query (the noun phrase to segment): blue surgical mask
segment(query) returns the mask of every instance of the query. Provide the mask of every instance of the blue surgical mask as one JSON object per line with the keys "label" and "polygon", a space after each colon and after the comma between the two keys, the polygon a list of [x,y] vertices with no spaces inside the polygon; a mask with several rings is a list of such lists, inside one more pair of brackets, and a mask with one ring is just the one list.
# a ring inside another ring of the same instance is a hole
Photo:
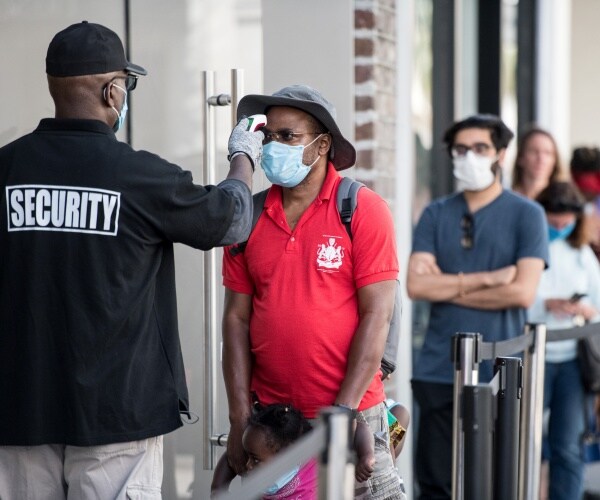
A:
{"label": "blue surgical mask", "polygon": [[264,492],[269,495],[273,495],[286,485],[297,475],[299,471],[299,467],[296,467],[288,473],[278,479],[275,484],[270,487]]}
{"label": "blue surgical mask", "polygon": [[312,166],[319,160],[320,156],[309,166],[303,164],[303,157],[304,149],[314,143],[323,134],[322,133],[306,146],[302,145],[292,146],[273,141],[270,142],[263,147],[263,151],[261,165],[268,180],[273,184],[289,188],[295,187],[306,178]]}
{"label": "blue surgical mask", "polygon": [[575,222],[565,226],[560,230],[551,225],[548,225],[548,229],[549,241],[551,242],[558,239],[566,240],[570,236],[574,229],[576,224]]}
{"label": "blue surgical mask", "polygon": [[120,112],[117,112],[116,108],[112,107],[113,111],[117,114],[117,120],[113,126],[113,131],[116,132],[121,128],[125,120],[128,109],[127,94],[127,90],[113,83],[113,86],[119,89],[125,93],[125,97],[123,105]]}

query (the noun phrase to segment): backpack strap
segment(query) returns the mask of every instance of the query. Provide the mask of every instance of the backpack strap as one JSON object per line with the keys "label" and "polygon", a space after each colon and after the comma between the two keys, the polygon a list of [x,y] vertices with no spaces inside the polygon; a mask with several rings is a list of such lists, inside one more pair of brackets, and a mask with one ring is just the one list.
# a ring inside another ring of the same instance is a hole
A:
{"label": "backpack strap", "polygon": [[[253,195],[252,199],[253,203],[253,212],[251,230],[250,235],[255,227],[259,218],[262,213],[268,192],[269,192],[269,187],[267,189]],[[234,257],[239,254],[244,252],[248,242],[248,240],[229,247],[230,256]]]}
{"label": "backpack strap", "polygon": [[348,177],[343,177],[338,187],[336,202],[341,221],[344,225],[349,236],[352,240],[351,222],[353,214],[357,206],[357,196],[358,190],[364,186],[364,184]]}

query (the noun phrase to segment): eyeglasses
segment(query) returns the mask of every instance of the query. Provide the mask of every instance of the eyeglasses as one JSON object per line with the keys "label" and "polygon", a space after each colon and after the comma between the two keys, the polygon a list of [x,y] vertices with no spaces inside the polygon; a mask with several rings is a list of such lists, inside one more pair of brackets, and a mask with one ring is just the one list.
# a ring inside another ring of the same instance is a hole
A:
{"label": "eyeglasses", "polygon": [[273,141],[284,143],[288,143],[294,141],[298,137],[305,135],[317,135],[326,133],[324,132],[294,132],[288,129],[284,129],[274,132],[272,132],[267,129],[263,127],[264,128],[259,129],[264,133],[265,137],[263,141],[264,144]]}
{"label": "eyeglasses", "polygon": [[136,88],[138,79],[138,75],[130,74],[126,74],[128,75],[121,75],[114,77],[111,81],[111,82],[116,79],[121,79],[125,80],[125,88],[128,92],[133,90]]}
{"label": "eyeglasses", "polygon": [[451,155],[455,158],[460,157],[464,157],[468,151],[473,151],[475,154],[485,156],[495,146],[485,143],[475,143],[473,146],[469,146],[462,144],[456,144],[451,147]]}
{"label": "eyeglasses", "polygon": [[463,233],[461,239],[461,247],[468,250],[472,249],[474,244],[474,220],[471,214],[468,213],[463,215],[460,222],[462,231]]}

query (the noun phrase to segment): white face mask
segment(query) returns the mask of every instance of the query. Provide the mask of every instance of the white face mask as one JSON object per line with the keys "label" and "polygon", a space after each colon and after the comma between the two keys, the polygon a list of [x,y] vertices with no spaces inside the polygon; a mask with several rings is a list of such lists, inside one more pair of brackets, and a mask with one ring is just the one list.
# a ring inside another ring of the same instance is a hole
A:
{"label": "white face mask", "polygon": [[471,151],[468,151],[465,156],[453,158],[453,166],[454,164],[453,174],[457,181],[457,191],[480,191],[485,189],[493,183],[495,179],[495,175],[492,170],[492,166],[498,158],[478,155]]}

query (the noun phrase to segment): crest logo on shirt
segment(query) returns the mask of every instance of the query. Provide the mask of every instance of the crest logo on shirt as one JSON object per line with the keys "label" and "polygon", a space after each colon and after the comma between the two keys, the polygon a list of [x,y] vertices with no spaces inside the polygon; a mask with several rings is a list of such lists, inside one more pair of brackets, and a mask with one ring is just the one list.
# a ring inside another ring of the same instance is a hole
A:
{"label": "crest logo on shirt", "polygon": [[319,271],[328,272],[337,272],[342,265],[344,256],[344,248],[336,243],[336,237],[323,235],[328,241],[325,243],[318,244],[317,253],[317,267]]}

